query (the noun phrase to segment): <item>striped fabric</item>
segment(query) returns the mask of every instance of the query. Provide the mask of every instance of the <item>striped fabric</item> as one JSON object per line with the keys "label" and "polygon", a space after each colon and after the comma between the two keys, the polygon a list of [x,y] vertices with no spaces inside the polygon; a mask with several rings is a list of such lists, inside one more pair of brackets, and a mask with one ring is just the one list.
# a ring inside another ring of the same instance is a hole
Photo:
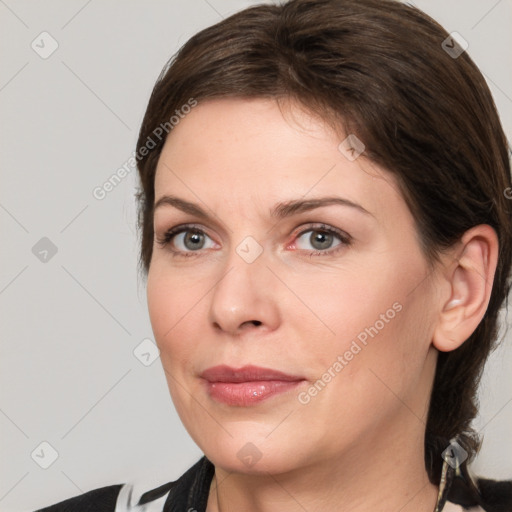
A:
{"label": "striped fabric", "polygon": [[[210,484],[214,474],[214,466],[206,457],[202,457],[198,462],[176,481],[164,485],[146,493],[135,492],[134,484],[124,484],[120,491],[116,505],[115,512],[205,512],[209,492]],[[480,507],[464,508],[447,500],[449,488],[455,477],[460,479],[461,475],[444,461],[443,466],[443,475],[439,491],[438,502],[433,512],[486,512]]]}
{"label": "striped fabric", "polygon": [[[176,480],[160,486],[149,491],[144,491],[141,483],[126,483],[95,489],[75,497],[36,511],[37,512],[205,512],[211,483],[214,473],[214,465],[204,456]],[[437,504],[434,512],[512,512],[512,481],[496,481],[480,479],[476,485],[464,466],[449,465],[445,460],[443,464]],[[484,508],[474,505],[478,502],[485,503]]]}

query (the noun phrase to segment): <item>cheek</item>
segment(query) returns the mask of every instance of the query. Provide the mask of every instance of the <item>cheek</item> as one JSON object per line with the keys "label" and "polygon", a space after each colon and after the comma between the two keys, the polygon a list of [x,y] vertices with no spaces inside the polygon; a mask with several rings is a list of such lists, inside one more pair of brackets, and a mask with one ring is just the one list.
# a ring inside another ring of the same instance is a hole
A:
{"label": "cheek", "polygon": [[[369,410],[381,412],[375,416],[374,421],[389,414],[398,413],[406,405],[420,417],[424,412],[423,398],[415,396],[424,387],[423,370],[430,346],[429,334],[430,324],[426,301],[419,289],[417,294],[403,295],[382,293],[380,301],[376,298],[374,304],[368,304],[364,328],[355,327],[352,336],[341,340],[345,368],[341,371],[336,392],[344,394],[344,400],[356,417],[363,417]],[[392,302],[398,296],[400,300]]]}
{"label": "cheek", "polygon": [[384,332],[399,313],[397,310],[401,309],[402,291],[392,276],[392,268],[382,272],[380,266],[358,265],[347,270],[338,268],[327,271],[317,269],[296,279],[293,283],[295,293],[310,310],[304,309],[304,315],[296,315],[296,322],[302,322],[309,325],[316,338],[321,337],[327,345],[339,351],[348,350],[352,341],[358,338],[362,343],[376,331]]}
{"label": "cheek", "polygon": [[[429,328],[426,282],[418,287],[426,271],[422,258],[413,259],[409,254],[407,258],[395,254],[386,261],[375,263],[361,261],[349,271],[339,269],[327,272],[318,271],[311,275],[302,277],[296,281],[294,290],[315,314],[296,315],[296,321],[302,328],[302,332],[311,333],[306,337],[311,343],[311,336],[317,339],[314,357],[311,361],[316,372],[320,376],[329,370],[343,377],[333,379],[346,389],[357,387],[363,395],[375,386],[382,386],[375,374],[401,388],[418,373],[429,346],[428,339]],[[302,350],[305,354],[308,347],[305,343]]]}
{"label": "cheek", "polygon": [[160,350],[162,362],[167,369],[172,362],[174,366],[177,361],[189,358],[193,350],[194,333],[190,331],[190,319],[197,314],[197,309],[201,307],[200,293],[191,286],[184,283],[177,273],[161,272],[156,264],[148,273],[147,290],[147,298],[149,315],[156,342]]}
{"label": "cheek", "polygon": [[183,277],[179,273],[166,271],[160,272],[157,264],[153,266],[148,274],[147,291],[148,310],[156,343],[160,351],[160,359],[172,400],[177,411],[185,425],[193,423],[194,411],[193,403],[189,400],[191,390],[185,391],[188,386],[188,380],[193,372],[191,365],[197,355],[198,325],[198,315],[205,315],[204,301],[200,301],[201,294],[185,284]]}

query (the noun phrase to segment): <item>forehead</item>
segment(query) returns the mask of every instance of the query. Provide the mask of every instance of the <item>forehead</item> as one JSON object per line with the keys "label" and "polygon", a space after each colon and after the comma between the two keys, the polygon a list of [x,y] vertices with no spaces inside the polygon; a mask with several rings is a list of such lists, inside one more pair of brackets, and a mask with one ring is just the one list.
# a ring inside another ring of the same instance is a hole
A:
{"label": "forehead", "polygon": [[168,193],[196,201],[203,197],[213,201],[212,207],[222,208],[223,204],[236,204],[244,210],[246,202],[272,203],[276,201],[304,196],[308,197],[337,193],[350,200],[357,201],[370,211],[391,207],[393,202],[403,202],[393,175],[375,165],[363,156],[356,158],[347,158],[344,143],[346,136],[336,134],[321,118],[312,116],[297,104],[288,103],[283,110],[273,99],[252,99],[225,98],[200,102],[175,126],[168,136],[159,159],[155,180],[155,197]]}

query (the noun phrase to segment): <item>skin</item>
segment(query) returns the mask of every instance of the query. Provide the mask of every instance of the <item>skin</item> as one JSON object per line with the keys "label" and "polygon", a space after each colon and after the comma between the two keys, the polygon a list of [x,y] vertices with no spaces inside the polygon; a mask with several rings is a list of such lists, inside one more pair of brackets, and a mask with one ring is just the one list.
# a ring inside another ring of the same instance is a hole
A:
{"label": "skin", "polygon": [[[489,225],[472,228],[432,270],[421,250],[414,220],[391,173],[374,165],[362,155],[351,162],[337,147],[344,138],[291,101],[279,106],[274,100],[225,98],[200,102],[169,134],[159,160],[155,180],[155,200],[169,194],[200,205],[211,216],[208,220],[165,204],[156,209],[154,218],[155,240],[161,240],[169,228],[191,222],[206,234],[198,249],[184,243],[183,233],[164,246],[155,241],[147,284],[149,314],[172,399],[187,431],[216,468],[207,506],[207,512],[243,511],[434,511],[438,488],[429,483],[424,464],[423,442],[430,394],[438,350],[454,350],[475,330],[487,307],[497,255],[497,237]],[[210,397],[200,376],[202,370],[222,363],[238,368],[249,363],[304,377],[298,388],[247,407],[223,405]],[[298,399],[348,350],[359,334],[382,318],[395,304],[401,307],[350,361],[306,404]],[[368,213],[351,206],[329,205],[280,219],[269,215],[276,203],[327,196],[343,197],[363,207]],[[318,222],[340,230],[352,237],[348,246],[334,235],[331,244],[318,245]],[[258,243],[263,252],[249,264],[236,250],[248,235]],[[251,466],[236,454],[249,442],[261,457]]]}

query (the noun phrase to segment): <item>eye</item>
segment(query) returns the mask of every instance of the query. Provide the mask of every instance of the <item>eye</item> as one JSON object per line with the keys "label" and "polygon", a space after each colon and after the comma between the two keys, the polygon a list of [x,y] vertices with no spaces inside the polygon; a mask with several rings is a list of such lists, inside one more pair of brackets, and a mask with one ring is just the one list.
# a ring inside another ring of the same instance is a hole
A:
{"label": "eye", "polygon": [[[162,247],[168,247],[173,256],[182,257],[199,256],[202,249],[214,249],[215,245],[211,238],[200,228],[193,225],[180,225],[167,230],[161,238],[156,238],[156,242]],[[345,232],[324,224],[310,226],[309,229],[301,231],[295,240],[294,244],[297,249],[308,251],[307,244],[310,244],[314,250],[309,252],[309,256],[313,256],[330,255],[350,245],[352,238]],[[208,239],[211,243],[208,245]]]}
{"label": "eye", "polygon": [[157,239],[157,243],[163,247],[175,245],[169,249],[175,254],[173,255],[186,256],[193,256],[193,253],[205,249],[212,248],[210,244],[210,248],[204,243],[209,239],[211,242],[211,238],[202,230],[193,226],[187,225],[181,225],[170,229],[164,234],[162,238]]}
{"label": "eye", "polygon": [[[300,232],[295,243],[298,249],[307,250],[312,246],[314,251],[310,252],[309,256],[330,254],[338,251],[349,245],[350,245],[351,239],[350,235],[332,227],[322,224]],[[335,243],[337,239],[339,243]],[[310,243],[310,247],[306,246]]]}

